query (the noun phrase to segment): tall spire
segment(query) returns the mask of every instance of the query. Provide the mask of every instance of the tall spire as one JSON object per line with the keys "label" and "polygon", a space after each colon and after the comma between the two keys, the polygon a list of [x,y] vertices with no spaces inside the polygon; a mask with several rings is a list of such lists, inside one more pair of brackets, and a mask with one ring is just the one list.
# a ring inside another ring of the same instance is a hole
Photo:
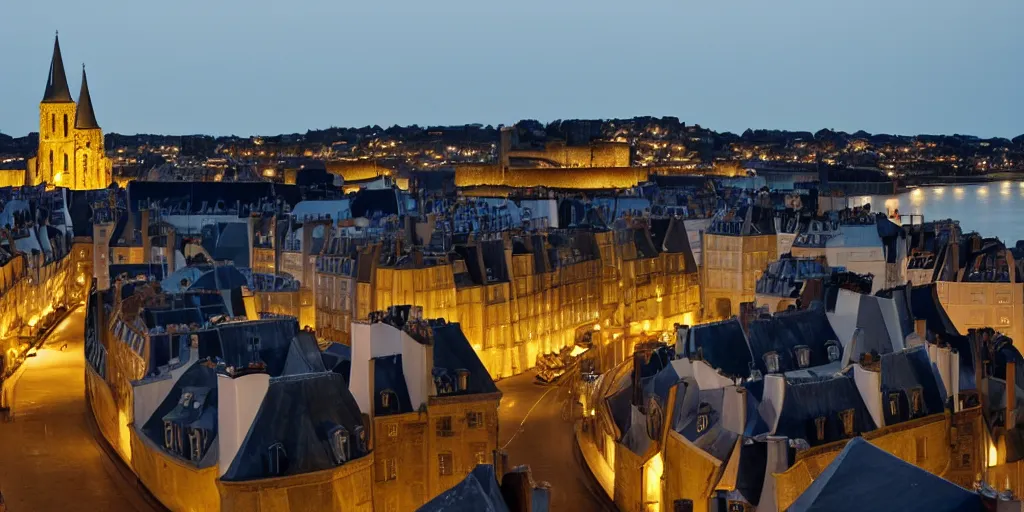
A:
{"label": "tall spire", "polygon": [[55,35],[55,40],[53,54],[44,96],[42,102],[58,103],[73,102],[71,96],[67,81],[59,44],[59,36]]}
{"label": "tall spire", "polygon": [[88,129],[100,129],[95,116],[88,87],[86,74],[84,65],[83,63],[82,74],[82,84],[77,106],[75,124],[75,129],[83,130]]}

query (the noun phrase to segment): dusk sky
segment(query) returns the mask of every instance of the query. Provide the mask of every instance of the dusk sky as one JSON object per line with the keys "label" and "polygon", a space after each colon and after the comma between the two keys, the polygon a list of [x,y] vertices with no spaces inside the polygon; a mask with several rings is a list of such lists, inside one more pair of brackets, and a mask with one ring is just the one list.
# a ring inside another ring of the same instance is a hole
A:
{"label": "dusk sky", "polygon": [[334,126],[412,124],[511,123],[521,119],[611,118],[643,115],[670,116],[718,130],[740,132],[747,128],[866,130],[875,133],[960,133],[1011,138],[1024,132],[1024,3],[1020,0],[856,0],[727,0],[693,1],[525,0],[498,2],[483,0],[289,0],[179,0],[160,2],[129,0],[0,0],[4,30],[0,42],[0,132],[19,137],[38,128],[38,102],[42,98],[55,30],[59,30],[70,86],[77,97],[82,63],[86,62],[96,115],[105,132],[238,135],[290,133]]}

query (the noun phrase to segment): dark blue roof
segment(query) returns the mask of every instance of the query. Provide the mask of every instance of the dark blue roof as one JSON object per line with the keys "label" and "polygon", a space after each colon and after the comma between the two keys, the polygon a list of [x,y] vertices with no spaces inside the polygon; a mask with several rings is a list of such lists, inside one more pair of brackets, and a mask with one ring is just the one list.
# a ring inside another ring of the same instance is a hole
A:
{"label": "dark blue roof", "polygon": [[[374,358],[374,416],[380,416],[409,413],[413,411],[404,374],[401,354],[393,355]],[[389,395],[387,399],[389,403],[385,404],[385,392]]]}
{"label": "dark blue roof", "polygon": [[[814,382],[792,383],[787,382],[784,401],[775,433],[792,439],[804,439],[812,446],[824,444],[845,438],[840,412],[852,409],[854,413],[853,430],[854,435],[874,430],[876,426],[864,404],[852,376],[842,375],[834,378]],[[825,417],[824,438],[818,439],[815,419]]]}
{"label": "dark blue roof", "polygon": [[457,323],[449,323],[433,326],[433,367],[446,370],[454,377],[456,370],[464,369],[469,371],[467,389],[459,391],[455,394],[472,394],[497,393],[498,389],[493,380]]}
{"label": "dark blue roof", "polygon": [[215,261],[229,261],[240,267],[249,267],[249,223],[237,222],[230,223],[219,223],[204,229],[204,236],[202,240],[202,245]]}
{"label": "dark blue roof", "polygon": [[[197,363],[188,368],[175,383],[151,417],[147,418],[136,418],[136,421],[143,422],[142,432],[153,442],[162,447],[164,443],[164,431],[163,418],[177,409],[182,393],[186,388],[195,389],[204,389],[208,390],[205,401],[204,407],[215,411],[217,406],[217,379],[215,370],[203,364]],[[216,431],[214,423],[212,431]]]}
{"label": "dark blue roof", "polygon": [[980,496],[904,461],[892,455],[860,438],[854,438],[822,473],[789,508],[788,512],[850,512],[868,510],[880,512],[967,512],[983,510]]}
{"label": "dark blue roof", "polygon": [[736,480],[736,490],[753,505],[758,505],[763,488],[765,473],[767,466],[767,443],[763,442],[741,443],[739,465]]}
{"label": "dark blue roof", "polygon": [[[930,360],[925,346],[919,346],[905,351],[881,355],[881,389],[884,402],[885,421],[888,425],[927,415],[943,412],[946,399],[945,389],[936,369]],[[920,389],[922,398],[921,409],[916,415],[912,413],[910,405],[911,392],[916,389]],[[898,415],[893,415],[889,405],[890,393],[901,393],[900,404]]]}
{"label": "dark blue roof", "polygon": [[417,512],[508,512],[509,509],[504,500],[495,474],[494,467],[490,465],[478,465],[467,477],[453,487],[442,493],[419,508]]}
{"label": "dark blue roof", "polygon": [[749,327],[749,342],[754,364],[764,374],[768,373],[764,358],[765,353],[775,351],[779,357],[779,371],[784,372],[798,369],[794,349],[798,346],[807,346],[810,350],[810,367],[829,364],[826,341],[838,339],[826,316],[824,306],[819,302],[815,302],[808,309],[779,312],[769,318],[753,320]]}
{"label": "dark blue roof", "polygon": [[208,267],[206,271],[189,286],[189,289],[222,290],[226,290],[240,288],[248,285],[248,281],[242,273],[234,266],[218,266],[214,267]]}
{"label": "dark blue roof", "polygon": [[936,284],[932,283],[927,285],[913,286],[910,295],[910,304],[914,319],[924,319],[928,330],[938,334],[945,338],[953,336],[957,337],[961,336],[955,325],[948,316],[938,297]]}
{"label": "dark blue roof", "polygon": [[[337,426],[343,427],[351,437],[362,424],[359,408],[340,375],[328,372],[284,377],[272,379],[263,402],[241,447],[222,479],[226,481],[240,481],[313,472],[335,467],[328,440],[330,431]],[[276,443],[280,443],[284,449],[279,476],[271,474],[267,466],[268,449]],[[350,440],[351,460],[365,455],[354,440]]]}
{"label": "dark blue roof", "polygon": [[311,371],[323,371],[324,367],[320,354],[312,337],[299,335],[297,323],[294,318],[279,318],[275,319],[234,323],[219,325],[213,330],[200,333],[199,348],[200,358],[212,357],[222,359],[227,366],[238,367],[246,367],[251,361],[249,343],[250,337],[259,337],[259,358],[266,366],[266,370],[272,377],[291,373]]}
{"label": "dark blue roof", "polygon": [[683,356],[692,359],[702,359],[725,375],[732,377],[748,378],[750,374],[750,365],[752,358],[749,346],[741,325],[735,317],[721,322],[699,325],[692,328],[689,333],[689,341],[685,344]]}

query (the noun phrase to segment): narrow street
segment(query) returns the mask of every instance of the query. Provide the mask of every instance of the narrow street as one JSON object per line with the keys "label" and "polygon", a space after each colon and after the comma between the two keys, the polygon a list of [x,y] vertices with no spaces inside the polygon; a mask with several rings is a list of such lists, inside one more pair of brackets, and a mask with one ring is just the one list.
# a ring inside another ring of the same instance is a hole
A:
{"label": "narrow street", "polygon": [[88,413],[84,393],[84,309],[79,309],[58,325],[35,356],[27,359],[24,373],[16,384],[12,417],[0,422],[0,486],[9,512],[37,512],[83,510],[110,512],[163,510],[158,503],[143,490],[131,472],[102,440]]}
{"label": "narrow street", "polygon": [[503,396],[499,412],[500,428],[499,444],[508,452],[510,466],[528,464],[536,481],[545,481],[551,484],[552,511],[612,511],[614,506],[588,470],[576,444],[567,389],[556,385],[545,386],[535,383],[536,371],[528,371],[518,376],[497,382]]}

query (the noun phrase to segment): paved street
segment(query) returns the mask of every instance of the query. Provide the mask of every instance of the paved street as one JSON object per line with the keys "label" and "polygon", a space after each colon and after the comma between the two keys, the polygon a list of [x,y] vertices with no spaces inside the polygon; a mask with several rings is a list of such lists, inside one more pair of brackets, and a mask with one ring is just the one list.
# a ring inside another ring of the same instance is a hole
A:
{"label": "paved street", "polygon": [[4,494],[9,512],[36,512],[82,510],[110,512],[162,510],[160,506],[136,483],[135,477],[99,438],[99,434],[87,413],[84,391],[84,310],[79,309],[58,325],[35,357],[30,358],[15,391],[12,421],[0,422],[0,490]]}
{"label": "paved street", "polygon": [[568,414],[567,389],[557,386],[543,386],[535,383],[535,371],[529,371],[516,377],[502,380],[497,383],[503,394],[499,415],[500,421],[500,445],[506,445],[510,465],[529,464],[535,480],[549,482],[552,487],[552,511],[595,511],[614,510],[613,505],[589,472],[575,443],[572,421]]}

